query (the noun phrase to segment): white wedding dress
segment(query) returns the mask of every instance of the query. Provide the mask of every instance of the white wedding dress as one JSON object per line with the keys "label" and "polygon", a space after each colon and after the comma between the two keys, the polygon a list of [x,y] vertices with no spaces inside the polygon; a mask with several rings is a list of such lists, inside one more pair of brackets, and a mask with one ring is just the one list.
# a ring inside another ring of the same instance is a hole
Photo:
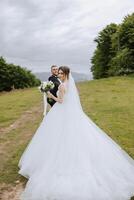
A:
{"label": "white wedding dress", "polygon": [[20,169],[18,173],[28,178],[27,184],[26,185],[20,196],[20,200],[129,200],[134,194],[134,160],[116,143],[102,130],[83,112],[75,84],[70,73],[68,84],[63,83],[66,89],[63,103],[55,103],[55,104],[43,119],[40,125],[29,144],[23,153],[21,157],[18,165]]}

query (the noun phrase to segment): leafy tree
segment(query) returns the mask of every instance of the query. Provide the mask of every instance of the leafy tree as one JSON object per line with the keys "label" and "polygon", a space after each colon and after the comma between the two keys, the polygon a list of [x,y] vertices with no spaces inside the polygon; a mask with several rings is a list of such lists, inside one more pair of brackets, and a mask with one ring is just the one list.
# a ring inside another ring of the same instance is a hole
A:
{"label": "leafy tree", "polygon": [[112,48],[112,35],[116,32],[117,28],[117,25],[112,23],[104,28],[99,34],[99,35],[95,40],[95,41],[97,44],[97,49],[95,51],[93,56],[91,60],[92,64],[91,70],[93,73],[94,78],[108,77],[109,62],[115,53]]}
{"label": "leafy tree", "polygon": [[132,55],[131,54],[131,53],[128,48],[125,48],[117,52],[116,56],[112,58],[111,63],[110,62],[111,66],[108,73],[110,73],[108,74],[112,76],[117,75],[121,75],[133,73],[134,71],[131,66],[131,63],[134,67],[134,59]]}
{"label": "leafy tree", "polygon": [[91,70],[93,73],[94,78],[100,78],[118,75],[122,75],[127,74],[134,73],[134,13],[132,13],[132,14],[125,17],[122,23],[118,25],[112,24],[109,25],[100,32],[95,42],[97,42],[97,46],[95,51],[91,60],[92,61],[92,65]]}
{"label": "leafy tree", "polygon": [[31,71],[21,67],[17,65],[11,64],[6,63],[6,60],[2,57],[0,57],[0,91],[9,91],[13,89],[13,88],[17,89],[22,88],[22,89],[28,87],[38,86],[40,84],[40,80],[36,78],[36,77]]}
{"label": "leafy tree", "polygon": [[125,17],[122,24],[121,24],[119,32],[120,42],[121,49],[126,48],[127,48],[133,52],[134,54],[134,13],[131,15],[129,15]]}

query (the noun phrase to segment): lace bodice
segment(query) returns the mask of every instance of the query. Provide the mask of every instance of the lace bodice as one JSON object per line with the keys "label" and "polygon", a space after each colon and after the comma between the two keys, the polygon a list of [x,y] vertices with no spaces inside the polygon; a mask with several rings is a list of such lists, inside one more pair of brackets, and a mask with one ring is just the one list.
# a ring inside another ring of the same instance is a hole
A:
{"label": "lace bodice", "polygon": [[[64,82],[66,83],[62,83],[60,84],[64,85],[65,89],[65,93],[67,89],[67,83],[69,82]],[[56,93],[56,94],[58,98],[59,93],[59,89]]]}

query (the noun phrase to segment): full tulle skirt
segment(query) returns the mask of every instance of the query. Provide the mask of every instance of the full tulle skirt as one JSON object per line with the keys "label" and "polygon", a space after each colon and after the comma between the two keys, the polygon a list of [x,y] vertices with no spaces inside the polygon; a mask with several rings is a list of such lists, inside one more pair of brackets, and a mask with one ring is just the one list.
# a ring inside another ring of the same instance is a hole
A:
{"label": "full tulle skirt", "polygon": [[75,107],[71,109],[63,105],[65,104],[56,103],[48,113],[46,117],[44,117],[39,127],[20,158],[19,165],[20,170],[17,172],[28,179],[27,183],[20,197],[21,200],[129,200],[134,194],[134,160],[116,143],[101,129],[81,110],[75,110]]}

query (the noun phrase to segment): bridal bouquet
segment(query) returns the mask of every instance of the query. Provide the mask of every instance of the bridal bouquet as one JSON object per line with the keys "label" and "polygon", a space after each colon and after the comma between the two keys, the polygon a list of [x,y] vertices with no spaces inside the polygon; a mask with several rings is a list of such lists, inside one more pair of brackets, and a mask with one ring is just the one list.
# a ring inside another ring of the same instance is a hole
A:
{"label": "bridal bouquet", "polygon": [[43,93],[44,103],[44,110],[43,115],[45,116],[46,115],[47,105],[47,94],[46,93],[52,89],[54,88],[54,83],[51,81],[47,81],[45,82],[41,82],[41,84],[38,88],[40,91],[41,92]]}
{"label": "bridal bouquet", "polygon": [[47,81],[45,82],[41,82],[41,85],[39,86],[39,90],[44,93],[45,92],[46,93],[52,89],[54,88],[54,83],[51,81]]}

